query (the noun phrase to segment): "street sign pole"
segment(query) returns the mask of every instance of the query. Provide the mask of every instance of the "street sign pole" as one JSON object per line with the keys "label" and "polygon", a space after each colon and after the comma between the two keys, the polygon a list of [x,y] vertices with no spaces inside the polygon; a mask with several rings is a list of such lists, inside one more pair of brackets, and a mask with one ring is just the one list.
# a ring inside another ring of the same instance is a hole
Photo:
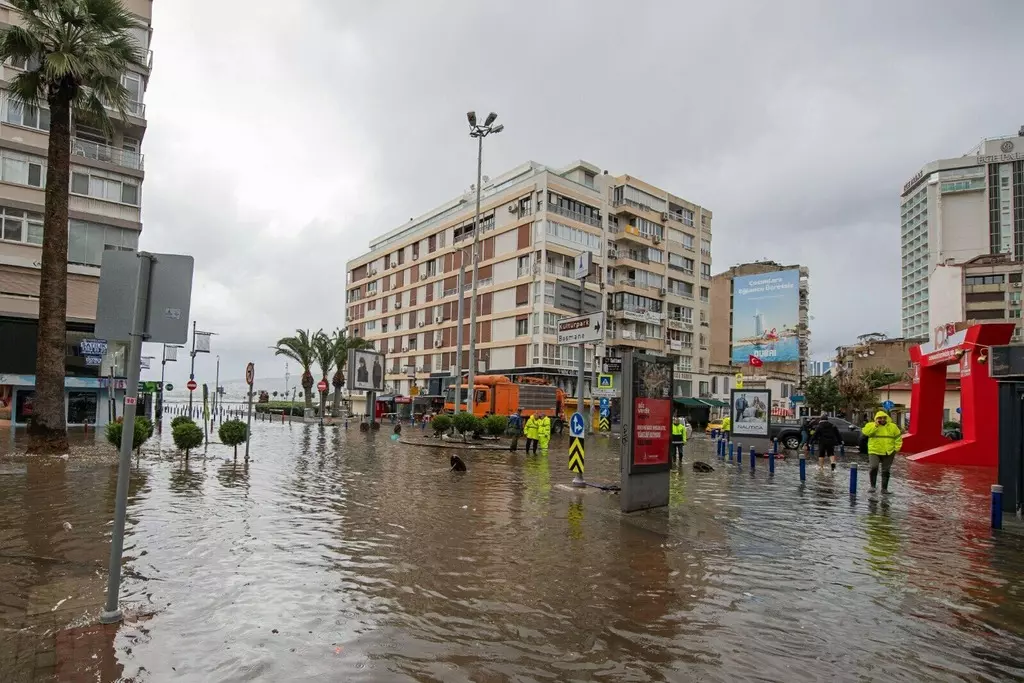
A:
{"label": "street sign pole", "polygon": [[131,454],[134,443],[134,428],[141,363],[142,345],[146,336],[145,331],[148,312],[150,278],[153,256],[144,252],[138,252],[139,267],[128,362],[116,496],[114,526],[112,531],[106,602],[98,620],[105,625],[122,621],[122,612],[118,606],[127,500],[131,463]]}
{"label": "street sign pole", "polygon": [[248,462],[249,458],[249,450],[251,426],[252,402],[252,398],[254,382],[254,363],[250,362],[247,366],[246,371],[246,378],[248,386],[247,409],[247,419],[246,424],[247,430],[246,434],[245,461]]}
{"label": "street sign pole", "polygon": [[[585,349],[586,344],[582,341],[578,346],[577,409],[576,414],[580,421],[584,421]],[[579,315],[583,315],[585,311],[585,286],[592,256],[589,252],[585,251],[577,257],[576,268],[576,274],[579,279],[580,289]],[[582,466],[575,471],[572,486],[581,488],[587,486],[583,477]],[[578,448],[582,452],[585,441],[584,436],[586,432],[584,423],[583,433],[579,437]],[[570,444],[574,441],[570,438]]]}

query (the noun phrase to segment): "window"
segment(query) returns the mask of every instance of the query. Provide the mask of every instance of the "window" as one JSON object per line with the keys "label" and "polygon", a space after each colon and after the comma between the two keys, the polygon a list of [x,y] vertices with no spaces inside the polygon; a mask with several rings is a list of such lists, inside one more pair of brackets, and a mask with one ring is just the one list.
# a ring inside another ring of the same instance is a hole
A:
{"label": "window", "polygon": [[39,60],[34,56],[27,60],[25,58],[17,57],[12,57],[8,62],[11,67],[22,70],[32,71],[37,69],[40,65]]}
{"label": "window", "polygon": [[711,392],[713,395],[718,393],[718,377],[712,377],[711,384]]}
{"label": "window", "polygon": [[136,250],[138,245],[138,231],[108,226],[72,219],[69,223],[68,262],[97,266],[101,264],[103,250]]}
{"label": "window", "polygon": [[701,263],[701,276],[705,278],[711,278],[711,265],[707,263]]}
{"label": "window", "polygon": [[1005,275],[999,274],[997,275],[975,276],[965,276],[965,285],[971,286],[972,285],[988,285],[1003,284]]}
{"label": "window", "polygon": [[700,297],[701,301],[705,303],[709,301],[709,288],[705,287],[700,287]]}
{"label": "window", "polygon": [[593,189],[595,181],[595,174],[590,172],[584,171],[584,185]]}
{"label": "window", "polygon": [[33,104],[25,104],[6,96],[6,110],[4,119],[7,123],[11,124],[44,131],[48,131],[50,126],[50,113],[48,109],[39,107]]}
{"label": "window", "polygon": [[4,149],[2,153],[2,181],[36,187],[43,187],[43,169],[46,161],[42,158],[23,154]]}
{"label": "window", "polygon": [[710,255],[711,251],[711,243],[709,240],[701,239],[700,242],[701,253],[706,255]]}
{"label": "window", "polygon": [[544,333],[553,335],[557,333],[557,323],[562,316],[554,313],[544,312]]}
{"label": "window", "polygon": [[43,215],[5,207],[0,207],[0,220],[2,224],[0,228],[0,239],[31,244],[41,245],[43,240]]}
{"label": "window", "polygon": [[139,205],[139,187],[136,181],[123,178],[114,174],[91,169],[87,170],[72,170],[71,193],[88,197],[137,206]]}
{"label": "window", "polygon": [[601,215],[599,209],[573,199],[549,191],[548,196],[549,210],[564,216],[599,227],[601,223]]}
{"label": "window", "polygon": [[561,242],[578,249],[584,249],[592,251],[600,250],[601,240],[600,236],[553,221],[537,221],[536,226],[536,238],[543,238],[546,234],[546,239]]}
{"label": "window", "polygon": [[529,322],[526,318],[516,321],[516,336],[524,336],[529,334],[528,326]]}

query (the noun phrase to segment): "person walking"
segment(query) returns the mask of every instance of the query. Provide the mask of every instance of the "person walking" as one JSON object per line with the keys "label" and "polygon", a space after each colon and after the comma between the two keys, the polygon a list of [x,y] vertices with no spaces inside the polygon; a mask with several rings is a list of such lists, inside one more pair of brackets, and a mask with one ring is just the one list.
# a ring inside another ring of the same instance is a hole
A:
{"label": "person walking", "polygon": [[725,416],[722,420],[721,425],[721,429],[724,435],[726,442],[731,441],[731,430],[732,422],[730,416]]}
{"label": "person walking", "polygon": [[829,457],[831,461],[831,471],[835,472],[836,464],[835,448],[840,442],[842,437],[837,427],[829,421],[827,415],[822,414],[815,427],[811,438],[813,442],[817,443],[819,450],[818,460],[819,470],[824,470],[825,458]]}
{"label": "person walking", "polygon": [[671,427],[671,437],[672,457],[673,461],[678,461],[681,465],[683,457],[684,446],[687,440],[686,427],[681,418],[677,416],[673,420]]}
{"label": "person walking", "polygon": [[887,493],[891,467],[896,454],[902,449],[902,433],[899,427],[889,420],[888,414],[884,411],[877,411],[873,421],[866,424],[862,429],[862,433],[868,440],[868,450],[870,465],[870,489],[875,491],[879,467],[882,472],[881,484],[883,493]]}
{"label": "person walking", "polygon": [[[549,443],[551,438],[552,422],[550,417],[546,415],[542,416],[538,422],[538,434],[537,438],[540,446],[541,452],[547,455]],[[537,447],[535,443],[534,449],[535,455]]]}
{"label": "person walking", "polygon": [[522,408],[519,408],[508,418],[507,429],[512,439],[510,447],[510,452],[517,452],[519,439],[523,433],[523,429]]}
{"label": "person walking", "polygon": [[539,423],[539,417],[534,413],[527,419],[524,430],[527,441],[526,442],[526,453],[529,454],[532,446],[534,454],[537,454],[537,450]]}

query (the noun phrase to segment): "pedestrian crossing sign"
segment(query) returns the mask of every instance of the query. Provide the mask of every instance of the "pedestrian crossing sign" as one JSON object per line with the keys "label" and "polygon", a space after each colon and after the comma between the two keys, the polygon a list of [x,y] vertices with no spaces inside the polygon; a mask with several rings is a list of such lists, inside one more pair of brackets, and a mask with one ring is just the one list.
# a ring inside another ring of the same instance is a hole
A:
{"label": "pedestrian crossing sign", "polygon": [[597,385],[599,389],[613,389],[613,376],[610,374],[599,374],[597,379],[599,380]]}

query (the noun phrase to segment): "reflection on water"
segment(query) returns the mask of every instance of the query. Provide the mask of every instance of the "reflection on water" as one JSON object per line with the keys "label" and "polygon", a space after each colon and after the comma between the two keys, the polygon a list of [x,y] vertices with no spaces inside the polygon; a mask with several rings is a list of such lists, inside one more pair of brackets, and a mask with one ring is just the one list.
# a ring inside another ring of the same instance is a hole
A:
{"label": "reflection on water", "polygon": [[[250,463],[215,443],[185,462],[173,453],[168,433],[144,453],[131,480],[124,601],[154,615],[144,626],[124,625],[114,645],[124,676],[153,681],[332,680],[704,680],[1012,680],[1024,677],[1024,552],[1019,536],[1005,534],[995,543],[987,527],[989,473],[899,466],[893,495],[847,496],[847,471],[819,473],[812,469],[801,487],[794,463],[779,463],[775,477],[718,461],[699,441],[687,446],[686,466],[671,473],[670,509],[622,517],[614,494],[568,487],[564,437],[554,439],[548,459],[504,452],[464,453],[469,472],[449,472],[447,451],[410,447],[379,434],[295,424],[255,423]],[[100,603],[116,477],[114,468],[38,461],[0,465],[0,650],[11,643],[9,632],[69,593],[81,601],[80,614],[94,613]],[[618,441],[588,438],[587,479],[617,481]],[[688,466],[696,458],[714,463],[716,472],[696,474]]]}

